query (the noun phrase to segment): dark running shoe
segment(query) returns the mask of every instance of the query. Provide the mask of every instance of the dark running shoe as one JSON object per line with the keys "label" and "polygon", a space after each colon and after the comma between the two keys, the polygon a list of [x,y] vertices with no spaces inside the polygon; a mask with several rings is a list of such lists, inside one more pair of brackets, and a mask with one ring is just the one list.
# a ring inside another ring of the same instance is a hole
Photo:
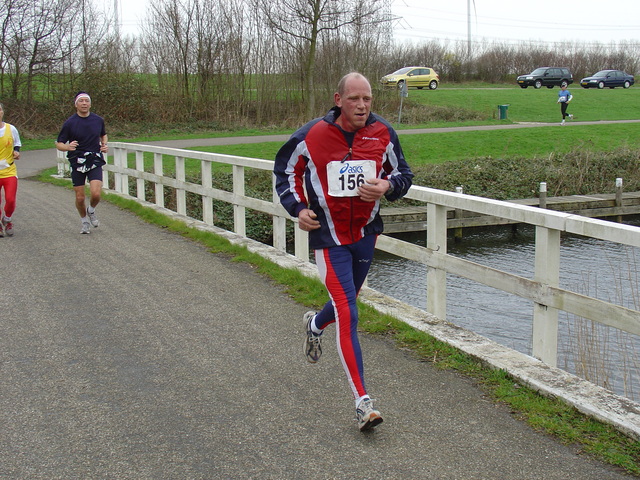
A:
{"label": "dark running shoe", "polygon": [[303,315],[303,321],[305,332],[305,339],[303,349],[306,358],[309,363],[317,363],[320,358],[322,353],[321,342],[321,335],[316,334],[310,329],[310,324],[317,312],[309,311]]}

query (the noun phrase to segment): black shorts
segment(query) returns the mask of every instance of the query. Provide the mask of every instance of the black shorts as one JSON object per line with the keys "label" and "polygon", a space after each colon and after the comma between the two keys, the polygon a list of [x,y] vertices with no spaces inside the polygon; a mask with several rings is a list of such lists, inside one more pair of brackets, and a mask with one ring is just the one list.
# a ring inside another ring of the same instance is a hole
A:
{"label": "black shorts", "polygon": [[72,165],[71,170],[71,175],[72,183],[74,187],[80,186],[84,186],[87,180],[90,182],[96,180],[103,181],[103,171],[102,166],[97,166],[93,168],[87,172],[78,172]]}

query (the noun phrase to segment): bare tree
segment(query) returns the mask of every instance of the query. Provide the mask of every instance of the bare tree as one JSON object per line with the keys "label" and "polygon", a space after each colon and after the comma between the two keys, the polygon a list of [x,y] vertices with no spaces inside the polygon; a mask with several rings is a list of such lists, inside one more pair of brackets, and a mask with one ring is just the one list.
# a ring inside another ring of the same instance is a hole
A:
{"label": "bare tree", "polygon": [[16,23],[21,20],[21,14],[27,6],[25,0],[3,0],[0,4],[0,18],[3,18],[0,28],[0,94],[5,97],[5,72],[7,72],[11,61],[10,50],[13,42],[12,37],[16,27]]}
{"label": "bare tree", "polygon": [[190,76],[192,72],[192,67],[195,63],[192,45],[195,22],[196,0],[161,0],[151,4],[151,12],[143,29],[145,38],[144,43],[146,54],[153,58],[156,71],[159,75],[166,72],[174,74],[180,87],[180,94],[185,99],[189,99],[191,90],[190,85]]}
{"label": "bare tree", "polygon": [[[11,95],[16,99],[23,86],[25,99],[30,100],[34,97],[34,83],[37,76],[49,72],[80,48],[85,37],[74,30],[78,24],[87,25],[86,19],[92,17],[91,8],[87,0],[83,0],[79,3],[73,0],[40,0],[24,2],[20,0],[5,0],[9,15],[3,25],[3,71],[11,84]],[[75,37],[75,41],[69,40]]]}
{"label": "bare tree", "polygon": [[379,25],[389,20],[387,16],[383,15],[384,0],[284,0],[277,2],[266,0],[253,0],[256,7],[260,10],[267,20],[269,27],[296,52],[301,62],[301,72],[307,96],[307,116],[312,117],[315,111],[315,99],[314,76],[319,39],[325,34],[334,34],[344,28],[372,25]]}

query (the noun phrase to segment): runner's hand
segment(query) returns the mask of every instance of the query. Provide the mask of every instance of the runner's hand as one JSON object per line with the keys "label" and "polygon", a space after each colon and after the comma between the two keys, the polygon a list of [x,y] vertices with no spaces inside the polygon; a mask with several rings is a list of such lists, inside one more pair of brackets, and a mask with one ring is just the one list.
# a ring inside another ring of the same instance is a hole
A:
{"label": "runner's hand", "polygon": [[371,178],[373,179],[366,180],[366,182],[360,186],[358,190],[358,194],[363,201],[369,202],[373,202],[378,200],[388,191],[390,187],[390,183],[388,180],[376,178]]}
{"label": "runner's hand", "polygon": [[311,231],[320,228],[320,223],[317,219],[317,215],[310,209],[304,209],[299,212],[298,216],[299,224],[299,228],[305,231]]}

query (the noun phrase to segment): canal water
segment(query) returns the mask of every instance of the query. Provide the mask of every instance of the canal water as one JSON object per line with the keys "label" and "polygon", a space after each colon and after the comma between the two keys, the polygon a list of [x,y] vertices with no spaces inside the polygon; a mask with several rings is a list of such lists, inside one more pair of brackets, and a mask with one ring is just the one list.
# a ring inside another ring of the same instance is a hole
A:
{"label": "canal water", "polygon": [[[637,337],[560,311],[559,351],[558,366],[631,399],[640,399],[640,342]],[[603,241],[571,235],[563,235],[561,243],[560,287],[634,309],[640,309],[640,251],[635,248]],[[531,355],[533,302],[447,273],[447,320],[520,352]],[[450,236],[447,248],[451,255],[528,278],[533,278],[535,251],[535,228],[530,226],[466,229],[462,240],[456,241]],[[370,287],[418,308],[426,309],[426,269],[424,265],[378,251],[368,279]],[[424,246],[426,233],[417,233],[393,235],[400,239]],[[640,220],[633,220],[637,226]]]}

